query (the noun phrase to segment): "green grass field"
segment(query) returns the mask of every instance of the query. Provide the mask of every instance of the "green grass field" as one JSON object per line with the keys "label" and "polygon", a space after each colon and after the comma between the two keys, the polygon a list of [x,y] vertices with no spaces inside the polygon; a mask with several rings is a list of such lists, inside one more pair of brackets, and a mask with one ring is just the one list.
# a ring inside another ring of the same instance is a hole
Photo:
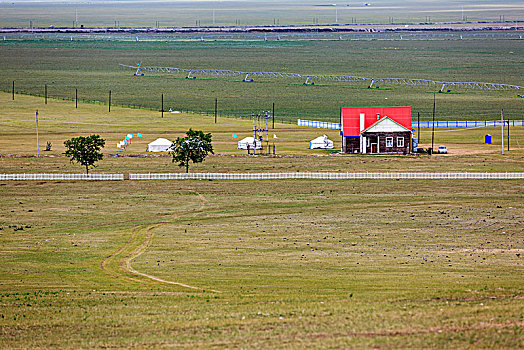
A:
{"label": "green grass field", "polygon": [[[498,181],[473,180],[445,181],[321,181],[299,180],[267,181],[128,181],[117,182],[9,181],[0,184],[0,348],[172,347],[219,348],[520,348],[524,346],[523,291],[523,187],[520,180]],[[163,120],[157,111],[115,108],[108,114],[107,106],[81,103],[77,110],[70,101],[49,100],[46,106],[40,97],[0,93],[0,173],[82,172],[82,168],[62,156],[64,139],[96,132],[107,140],[106,155],[94,172],[182,172],[168,157],[141,158],[147,143],[160,136],[173,139],[192,127],[212,133],[217,154],[189,170],[207,172],[310,171],[523,171],[523,128],[512,128],[512,149],[501,157],[498,129],[441,130],[435,141],[448,145],[450,155],[427,157],[345,156],[307,150],[308,141],[325,131],[276,123],[278,158],[241,156],[231,135],[249,136],[250,120],[219,118],[217,125],[211,115],[167,114]],[[143,132],[144,138],[124,151],[130,157],[114,157],[117,141],[130,132]],[[54,149],[35,158],[34,110],[40,113],[40,144],[51,141]],[[494,137],[494,145],[482,145],[483,135],[489,131]],[[340,146],[338,131],[326,132]],[[426,145],[431,135],[424,129],[422,142]]]}
{"label": "green grass field", "polygon": [[[523,257],[524,190],[521,180],[341,181],[284,180],[280,181],[128,181],[115,182],[59,181],[0,181],[0,348],[300,348],[524,348]],[[169,75],[134,77],[117,63],[198,68],[209,68],[493,82],[522,85],[522,40],[350,41],[168,41],[10,40],[0,43],[0,143],[0,173],[81,173],[84,169],[63,157],[63,142],[71,137],[98,133],[106,140],[105,156],[93,173],[183,172],[167,155],[146,155],[146,145],[158,137],[173,139],[192,128],[212,133],[215,155],[190,168],[190,172],[303,172],[320,171],[365,172],[427,171],[524,172],[524,128],[512,128],[510,150],[502,157],[500,128],[437,129],[434,146],[447,145],[450,154],[428,157],[338,155],[341,144],[339,131],[296,127],[296,118],[338,121],[341,105],[411,105],[423,120],[431,120],[434,89],[393,86],[368,91],[355,84],[327,83],[304,87],[300,80],[242,83],[237,76],[189,80]],[[517,91],[489,92],[467,90],[437,95],[437,120],[499,120],[501,107],[508,119],[522,119],[523,100]],[[155,2],[144,16],[132,2],[118,14],[114,3],[79,5],[81,24],[98,25],[129,22],[136,26],[155,21],[194,22],[194,10]],[[236,148],[236,141],[251,134],[250,113],[270,109],[274,101],[276,107],[275,142],[277,157],[249,157]],[[45,25],[67,23],[64,14],[74,15],[74,5],[1,3],[0,23],[17,26],[32,18]],[[242,21],[272,22],[278,11],[280,23],[306,23],[316,17],[328,22],[333,8],[308,7],[304,12],[272,2],[242,17]],[[446,0],[423,11],[385,1],[367,20],[385,21],[387,16],[410,19],[428,16],[444,20],[459,17],[458,5]],[[519,15],[517,2],[479,4],[465,3],[468,15],[484,18]],[[335,142],[335,150],[307,150],[310,140],[324,133]],[[234,23],[238,2],[223,2],[230,10],[216,10],[218,23]],[[128,133],[143,133],[122,153],[115,146]],[[9,93],[13,79],[18,92],[43,95],[45,83],[51,97],[45,105],[43,97]],[[36,155],[35,110],[39,111],[40,158]],[[422,147],[431,146],[431,131],[422,128],[420,140]],[[72,100],[76,87],[80,98],[102,103],[80,103],[77,110]],[[160,96],[164,92],[165,108],[183,112],[160,115]],[[216,97],[220,104],[217,124],[211,114]],[[113,97],[111,113],[106,106],[109,89]],[[493,145],[483,144],[487,132],[493,135]],[[52,142],[52,151],[44,152],[45,142]],[[350,16],[364,17],[363,7]],[[122,108],[114,105],[136,105],[141,109]],[[338,12],[342,22],[350,13]],[[211,10],[209,2],[199,9]]]}
{"label": "green grass field", "polygon": [[[366,83],[317,82],[317,86],[304,86],[302,80],[273,80],[265,78],[256,83],[247,83],[240,81],[242,77],[214,77],[204,76],[188,80],[182,75],[153,74],[140,77],[133,76],[134,70],[121,67],[119,63],[132,65],[142,61],[143,65],[201,69],[210,68],[249,71],[270,71],[306,74],[341,74],[368,77],[391,77],[454,81],[475,81],[522,85],[524,48],[521,40],[374,40],[352,41],[301,40],[263,41],[224,40],[218,41],[146,41],[34,40],[0,40],[0,63],[2,70],[0,89],[10,91],[15,80],[15,90],[43,95],[45,83],[50,96],[72,99],[77,88],[80,99],[108,102],[108,92],[112,90],[112,104],[140,106],[160,110],[162,93],[166,109],[212,112],[217,98],[219,113],[248,117],[254,112],[271,109],[274,102],[276,117],[295,123],[297,118],[330,121],[339,121],[340,107],[351,105],[411,105],[414,119],[419,112],[422,120],[431,120],[434,94],[441,86],[414,87],[395,85],[381,86],[385,89],[366,89]],[[501,107],[509,119],[521,119],[524,109],[520,91],[489,91],[456,89],[450,94],[437,94],[437,120],[499,120]]]}
{"label": "green grass field", "polygon": [[449,348],[494,347],[517,348],[523,346],[522,257],[522,189],[520,182],[395,182],[361,181],[324,183],[305,181],[261,182],[156,182],[95,183],[9,183],[2,189],[1,274],[1,347],[212,347],[384,347]]}

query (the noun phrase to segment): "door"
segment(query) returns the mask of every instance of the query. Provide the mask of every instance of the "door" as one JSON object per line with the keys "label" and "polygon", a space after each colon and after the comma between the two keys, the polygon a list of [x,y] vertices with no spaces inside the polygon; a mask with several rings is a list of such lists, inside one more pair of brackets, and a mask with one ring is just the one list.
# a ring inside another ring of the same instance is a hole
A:
{"label": "door", "polygon": [[369,153],[378,153],[378,150],[377,143],[371,143],[371,152]]}

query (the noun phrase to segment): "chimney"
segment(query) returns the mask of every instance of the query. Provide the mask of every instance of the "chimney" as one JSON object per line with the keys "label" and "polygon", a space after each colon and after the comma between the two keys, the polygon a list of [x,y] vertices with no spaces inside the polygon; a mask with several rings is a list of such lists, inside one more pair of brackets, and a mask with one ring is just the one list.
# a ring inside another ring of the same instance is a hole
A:
{"label": "chimney", "polygon": [[365,115],[364,113],[360,113],[360,132],[362,132],[365,128]]}

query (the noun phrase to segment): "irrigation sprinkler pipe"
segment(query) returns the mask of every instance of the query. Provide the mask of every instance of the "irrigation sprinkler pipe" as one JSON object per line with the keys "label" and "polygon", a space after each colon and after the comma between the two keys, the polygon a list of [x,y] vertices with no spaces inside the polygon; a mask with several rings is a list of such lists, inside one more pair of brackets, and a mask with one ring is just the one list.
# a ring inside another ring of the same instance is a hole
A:
{"label": "irrigation sprinkler pipe", "polygon": [[303,74],[286,72],[247,72],[232,70],[206,69],[188,69],[173,67],[163,67],[143,66],[139,65],[135,66],[120,64],[122,66],[127,68],[140,69],[143,75],[144,71],[152,72],[173,73],[171,74],[182,73],[187,74],[187,79],[195,79],[198,74],[204,75],[227,76],[243,76],[243,81],[253,81],[253,77],[260,77],[280,79],[305,79],[307,85],[312,85],[314,80],[336,81],[343,82],[351,82],[360,81],[369,82],[369,88],[378,87],[378,83],[388,84],[418,86],[441,85],[440,92],[448,92],[450,87],[483,90],[524,90],[524,86],[484,82],[450,82],[434,80],[405,78],[374,78],[344,75]]}

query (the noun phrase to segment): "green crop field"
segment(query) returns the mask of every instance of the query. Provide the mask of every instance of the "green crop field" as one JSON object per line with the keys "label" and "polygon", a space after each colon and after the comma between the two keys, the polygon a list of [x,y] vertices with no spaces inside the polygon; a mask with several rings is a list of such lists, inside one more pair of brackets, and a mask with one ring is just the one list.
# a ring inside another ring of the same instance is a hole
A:
{"label": "green crop field", "polygon": [[[278,181],[128,181],[114,182],[52,181],[0,181],[0,348],[170,347],[285,348],[309,347],[314,348],[519,348],[524,346],[522,287],[524,242],[523,235],[523,187],[520,180],[340,181],[284,180]],[[84,170],[62,156],[64,139],[96,132],[107,140],[105,156],[94,172],[182,172],[167,156],[144,157],[145,145],[157,137],[175,138],[191,127],[212,133],[217,155],[189,169],[194,172],[403,171],[523,171],[523,128],[511,128],[511,150],[501,157],[499,129],[444,129],[436,134],[436,143],[449,145],[449,155],[413,157],[331,155],[324,150],[307,151],[308,140],[325,131],[278,123],[269,131],[277,135],[277,157],[248,157],[236,149],[232,133],[248,137],[251,127],[250,120],[220,117],[215,125],[212,115],[175,114],[139,109],[114,108],[109,113],[105,105],[80,103],[78,110],[71,101],[49,100],[47,106],[41,97],[0,93],[0,173],[75,173]],[[129,132],[144,134],[116,158],[116,142]],[[35,109],[39,110],[41,157],[35,157]],[[482,145],[484,133],[492,133],[494,145]],[[421,135],[424,146],[430,142],[430,133],[424,129]],[[328,135],[341,147],[337,131],[327,131]],[[45,140],[53,143],[51,152],[42,151]]]}
{"label": "green crop field", "polygon": [[[0,88],[10,92],[14,80],[16,90],[43,95],[46,83],[49,95],[62,98],[74,98],[77,87],[80,99],[108,102],[108,94],[111,89],[113,104],[142,106],[160,110],[162,93],[166,109],[212,112],[217,98],[219,113],[248,116],[252,113],[271,109],[274,102],[278,118],[293,122],[298,118],[316,120],[339,121],[340,106],[357,105],[411,105],[414,118],[419,112],[423,121],[431,119],[433,104],[433,93],[440,89],[440,85],[420,87],[396,85],[384,85],[379,89],[366,89],[366,83],[318,82],[313,86],[304,86],[302,80],[255,78],[255,82],[241,82],[243,77],[199,76],[195,79],[185,79],[183,74],[148,74],[135,78],[133,69],[123,68],[119,64],[177,67],[189,69],[213,68],[246,71],[269,71],[308,74],[340,74],[376,78],[386,77],[424,79],[447,81],[472,81],[522,85],[524,47],[521,40],[361,40],[357,41],[319,40],[308,41],[300,40],[263,41],[243,40],[195,41],[164,41],[157,39],[149,41],[105,40],[94,41],[78,38],[71,41],[51,38],[40,40],[32,38],[0,41]],[[437,95],[437,120],[499,120],[502,107],[509,119],[522,119],[524,98],[518,97],[521,91],[488,91],[456,88],[450,93]]]}

